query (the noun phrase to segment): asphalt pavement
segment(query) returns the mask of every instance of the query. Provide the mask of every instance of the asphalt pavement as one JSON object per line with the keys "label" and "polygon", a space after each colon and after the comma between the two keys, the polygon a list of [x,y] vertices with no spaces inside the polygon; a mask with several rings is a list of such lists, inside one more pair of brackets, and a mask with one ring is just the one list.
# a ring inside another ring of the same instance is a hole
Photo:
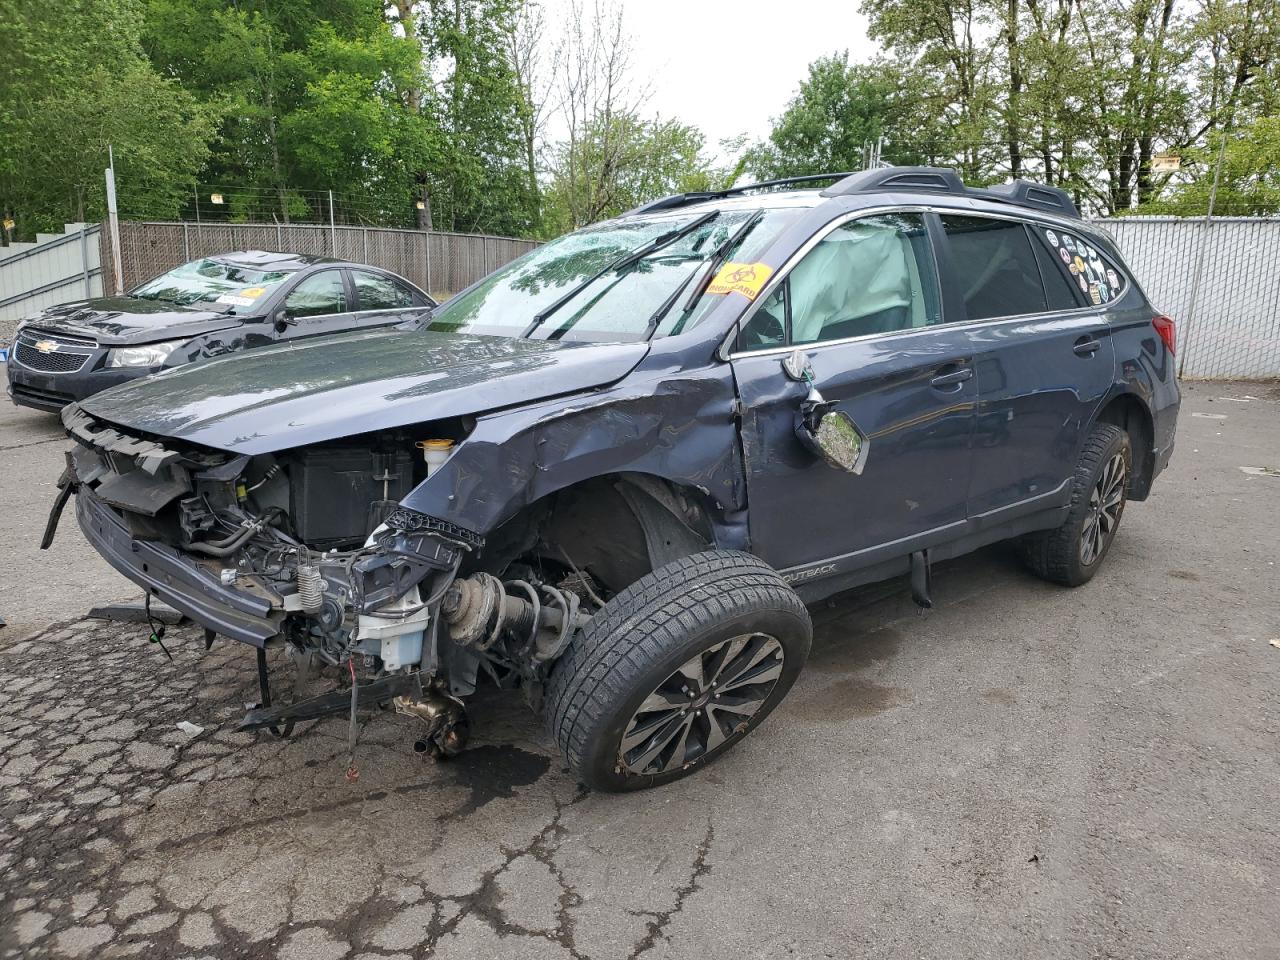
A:
{"label": "asphalt pavement", "polygon": [[1280,697],[1280,474],[1280,387],[1206,382],[1187,387],[1174,462],[1148,502],[1130,505],[1104,571],[1088,586],[1069,591],[1034,580],[1001,545],[935,570],[935,611],[918,614],[900,581],[862,589],[818,609],[814,655],[789,698],[760,730],[699,776],[661,790],[625,796],[586,793],[574,782],[519,696],[488,694],[473,706],[473,748],[440,765],[412,753],[413,721],[387,714],[364,727],[351,782],[343,721],[312,723],[286,742],[233,730],[256,685],[249,649],[221,641],[206,653],[195,629],[173,629],[165,639],[172,662],[136,626],[82,619],[90,605],[138,595],[89,551],[69,515],[50,554],[35,549],[65,448],[56,419],[0,405],[0,617],[0,869],[0,957],[561,958],[1190,958],[1280,957]]}

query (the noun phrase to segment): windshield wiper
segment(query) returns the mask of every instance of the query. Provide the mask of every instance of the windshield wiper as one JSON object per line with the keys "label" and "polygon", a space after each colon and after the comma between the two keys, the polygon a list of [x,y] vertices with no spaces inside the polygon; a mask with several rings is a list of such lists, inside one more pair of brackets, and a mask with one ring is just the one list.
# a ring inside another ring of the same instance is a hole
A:
{"label": "windshield wiper", "polygon": [[602,277],[610,273],[623,271],[633,266],[644,258],[681,239],[699,227],[719,216],[719,210],[714,210],[707,213],[677,229],[661,235],[638,248],[615,259],[584,281],[574,287],[534,316],[533,321],[519,336],[527,338],[548,318],[567,303]]}
{"label": "windshield wiper", "polygon": [[[711,253],[709,266],[702,278],[681,312],[682,319],[690,312],[727,258],[731,251],[735,249],[750,230],[757,224],[764,214],[764,208],[756,211],[735,231]],[[653,335],[665,315],[672,307],[698,271],[694,269],[675,289],[652,314],[640,339],[647,340]]]}

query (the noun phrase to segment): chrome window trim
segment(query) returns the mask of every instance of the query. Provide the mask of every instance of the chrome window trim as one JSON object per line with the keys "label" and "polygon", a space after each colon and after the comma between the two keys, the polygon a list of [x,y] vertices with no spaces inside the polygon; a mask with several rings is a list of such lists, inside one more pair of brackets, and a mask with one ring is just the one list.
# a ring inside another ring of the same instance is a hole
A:
{"label": "chrome window trim", "polygon": [[[1022,321],[1028,318],[1063,318],[1100,311],[1128,292],[1130,277],[1116,265],[1112,266],[1125,280],[1122,293],[1103,304],[1079,306],[1072,308],[944,323],[924,327],[874,333],[807,344],[793,344],[757,350],[737,351],[732,349],[740,327],[746,323],[803,258],[830,233],[844,224],[860,218],[888,213],[934,213],[940,215],[975,216],[1044,227],[1043,221],[1030,220],[1014,214],[979,211],[932,205],[887,205],[863,208],[841,215],[825,225],[790,256],[774,274],[745,312],[735,322],[715,353],[722,362],[748,357],[788,354],[796,350],[807,351],[823,347],[844,345],[865,340],[897,338],[945,329],[951,330],[966,329]],[[1076,235],[1084,231],[1059,226],[1058,233],[1065,229]],[[938,280],[940,289],[944,281],[939,270]],[[936,252],[932,250],[936,267]]]}

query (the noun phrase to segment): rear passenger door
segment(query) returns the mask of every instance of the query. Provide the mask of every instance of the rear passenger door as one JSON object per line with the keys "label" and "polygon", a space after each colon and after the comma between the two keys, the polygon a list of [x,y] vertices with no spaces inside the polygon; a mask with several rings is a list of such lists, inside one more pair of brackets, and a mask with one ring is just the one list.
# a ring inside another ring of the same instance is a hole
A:
{"label": "rear passenger door", "polygon": [[972,474],[969,487],[969,516],[978,523],[1009,519],[1053,505],[1067,495],[1067,487],[1087,425],[1113,381],[1114,348],[1102,305],[1107,281],[1096,250],[1074,233],[1005,217],[943,214],[939,216],[945,241],[940,255],[944,274],[963,304],[979,389]]}
{"label": "rear passenger door", "polygon": [[[964,527],[970,460],[970,437],[978,390],[966,330],[945,323],[926,214],[905,211],[857,217],[831,225],[774,278],[742,322],[732,364],[741,403],[741,432],[746,469],[752,550],[796,581],[845,573],[949,538]],[[836,410],[849,414],[869,441],[861,474],[843,471],[817,458],[796,437],[797,416],[809,387],[786,376],[782,362],[798,349],[811,363],[813,384]]]}
{"label": "rear passenger door", "polygon": [[351,275],[358,313],[357,322],[360,327],[388,326],[420,317],[429,311],[432,304],[428,298],[391,276],[374,271],[352,270]]}

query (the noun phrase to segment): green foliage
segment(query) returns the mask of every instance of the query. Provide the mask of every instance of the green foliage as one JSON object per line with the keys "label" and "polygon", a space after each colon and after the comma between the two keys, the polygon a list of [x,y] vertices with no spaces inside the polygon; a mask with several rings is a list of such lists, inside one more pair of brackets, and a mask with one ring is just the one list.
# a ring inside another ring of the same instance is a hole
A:
{"label": "green foliage", "polygon": [[[1254,216],[1274,216],[1280,213],[1280,116],[1262,116],[1242,130],[1228,134],[1213,210],[1218,215]],[[1215,172],[1224,136],[1220,134],[1213,138],[1207,148],[1189,150],[1182,160],[1191,173],[1189,179],[1173,187],[1165,199],[1155,200],[1136,209],[1136,213],[1187,216],[1203,216],[1208,210]]]}
{"label": "green foliage", "polygon": [[923,162],[957,169],[968,182],[980,184],[1021,176],[1062,185],[1088,210],[1113,213],[1140,205],[1146,209],[1183,180],[1161,178],[1151,171],[1155,155],[1175,151],[1193,158],[1213,131],[1277,113],[1277,54],[1280,50],[1280,3],[1264,0],[1032,0],[862,0],[871,35],[883,42],[888,54],[866,65],[850,65],[843,54],[818,59],[767,140],[748,151],[749,167],[761,177],[861,168],[864,144],[885,136],[882,160],[896,164]]}
{"label": "green foliage", "polygon": [[142,8],[130,0],[68,0],[52,18],[47,7],[29,0],[0,0],[0,115],[0,206],[18,223],[14,238],[32,237],[37,231],[58,229],[65,221],[103,218],[105,211],[104,169],[108,163],[108,146],[114,148],[120,209],[138,217],[172,217],[178,212],[187,188],[206,157],[216,114],[171,80],[162,77],[145,59],[139,42],[142,26]]}
{"label": "green foliage", "polygon": [[508,55],[506,26],[514,20],[523,0],[444,0],[430,4],[416,22],[416,34],[421,38],[431,76],[438,76],[425,105],[438,119],[438,151],[423,177],[429,186],[434,224],[438,229],[526,235],[535,228],[537,202],[528,179],[521,118],[529,108]]}
{"label": "green foliage", "polygon": [[698,129],[672,120],[642,120],[630,111],[595,120],[576,141],[566,141],[556,146],[552,163],[553,175],[544,200],[547,232],[552,235],[617,215],[645,201],[676,193],[713,189],[727,185],[703,154],[704,138]]}
{"label": "green foliage", "polygon": [[855,170],[863,168],[870,147],[883,137],[887,143],[881,158],[894,164],[916,164],[926,159],[918,127],[922,115],[927,115],[920,75],[900,72],[883,60],[864,65],[850,65],[845,52],[811,62],[808,75],[780,118],[776,119],[768,141],[752,147],[747,154],[747,167],[760,179]]}
{"label": "green foliage", "polygon": [[286,220],[307,209],[300,197],[329,190],[361,197],[357,216],[372,222],[409,224],[412,220],[415,173],[431,161],[438,148],[431,117],[417,113],[415,99],[423,81],[419,47],[415,39],[396,36],[384,20],[380,5],[363,0],[239,0],[149,0],[145,46],[154,62],[219,111],[222,121],[204,180],[226,187],[231,213],[268,210]]}

